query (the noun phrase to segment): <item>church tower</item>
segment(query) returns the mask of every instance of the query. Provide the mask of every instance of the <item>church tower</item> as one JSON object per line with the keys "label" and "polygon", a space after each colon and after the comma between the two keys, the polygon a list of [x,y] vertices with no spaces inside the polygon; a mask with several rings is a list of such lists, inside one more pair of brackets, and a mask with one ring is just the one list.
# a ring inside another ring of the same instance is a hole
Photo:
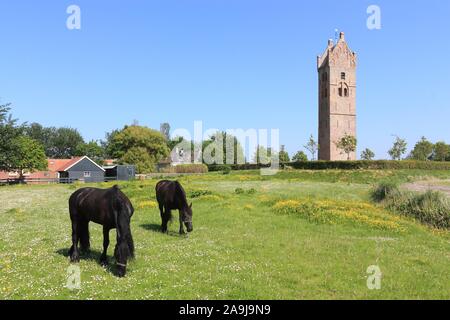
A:
{"label": "church tower", "polygon": [[[336,142],[340,140],[346,134],[356,137],[356,74],[357,56],[348,46],[342,31],[338,41],[335,45],[332,40],[328,40],[328,46],[324,54],[317,58],[319,82],[319,160],[347,160],[347,155],[336,147]],[[350,155],[350,160],[356,160],[356,151]]]}

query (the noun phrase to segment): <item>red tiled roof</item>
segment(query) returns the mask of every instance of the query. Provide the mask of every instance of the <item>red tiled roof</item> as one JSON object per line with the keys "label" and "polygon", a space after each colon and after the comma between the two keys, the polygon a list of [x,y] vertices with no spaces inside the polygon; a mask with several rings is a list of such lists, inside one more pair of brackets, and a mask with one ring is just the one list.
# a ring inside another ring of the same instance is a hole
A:
{"label": "red tiled roof", "polygon": [[72,161],[74,159],[48,159],[48,170],[52,172],[56,172],[60,171],[59,168],[66,166],[66,164]]}
{"label": "red tiled roof", "polygon": [[57,170],[58,172],[67,170],[70,167],[82,159],[84,157],[76,157],[72,159],[58,159],[61,161],[61,165],[57,167]]}

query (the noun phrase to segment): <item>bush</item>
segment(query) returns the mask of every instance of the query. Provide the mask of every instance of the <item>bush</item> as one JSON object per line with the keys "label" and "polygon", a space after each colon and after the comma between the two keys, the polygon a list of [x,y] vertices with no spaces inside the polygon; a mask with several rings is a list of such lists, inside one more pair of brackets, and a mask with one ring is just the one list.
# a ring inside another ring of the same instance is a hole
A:
{"label": "bush", "polygon": [[[401,161],[385,160],[376,160],[372,161],[361,160],[357,161],[306,161],[298,162],[280,163],[280,168],[287,168],[287,167],[295,169],[312,170],[330,170],[334,169],[345,170],[356,170],[360,169],[381,170],[394,170],[409,169],[432,170],[450,170],[450,162],[426,161],[405,160]],[[228,165],[233,170],[257,170],[270,167],[270,165],[256,164],[241,164],[239,165]],[[222,165],[209,165],[208,167],[209,171],[221,171]]]}
{"label": "bush", "polygon": [[212,195],[213,193],[211,191],[207,190],[194,190],[189,193],[189,198],[197,198],[208,195]]}
{"label": "bush", "polygon": [[320,161],[300,162],[296,162],[282,165],[288,165],[296,169],[317,170],[337,169],[346,170],[368,169],[379,170],[385,169],[389,170],[410,169],[433,170],[450,170],[450,162],[419,161],[407,160],[402,161],[382,160],[369,161],[361,160],[359,161]]}
{"label": "bush", "polygon": [[202,164],[186,164],[182,165],[173,166],[163,169],[164,173],[206,173],[208,172],[208,168],[206,165]]}
{"label": "bush", "polygon": [[399,189],[397,184],[393,182],[382,182],[373,190],[371,194],[371,198],[376,202],[380,202],[384,200],[390,196],[395,194],[399,192]]}
{"label": "bush", "polygon": [[411,198],[407,207],[407,211],[403,213],[411,215],[423,223],[430,225],[437,228],[450,229],[450,203],[447,197],[442,193],[434,191],[429,191],[425,193],[417,195]]}
{"label": "bush", "polygon": [[430,191],[420,194],[408,192],[400,191],[396,184],[388,182],[386,183],[382,183],[374,189],[371,195],[373,200],[379,202],[383,201],[386,207],[400,214],[413,217],[422,223],[429,225],[436,228],[446,229],[450,229],[450,201],[444,194],[434,191]]}
{"label": "bush", "polygon": [[229,174],[230,174],[232,170],[231,165],[219,165],[215,166],[213,171],[219,172],[220,170],[224,175]]}
{"label": "bush", "polygon": [[241,195],[242,194],[246,194],[251,195],[256,194],[257,190],[253,188],[246,190],[242,188],[236,188],[235,190],[235,194]]}

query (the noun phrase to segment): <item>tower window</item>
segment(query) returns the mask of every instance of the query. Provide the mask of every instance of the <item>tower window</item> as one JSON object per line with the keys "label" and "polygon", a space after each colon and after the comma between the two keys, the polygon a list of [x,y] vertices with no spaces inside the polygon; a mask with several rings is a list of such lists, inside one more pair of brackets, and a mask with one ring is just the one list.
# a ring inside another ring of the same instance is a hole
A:
{"label": "tower window", "polygon": [[347,97],[348,97],[348,89],[346,88],[344,88],[344,96]]}
{"label": "tower window", "polygon": [[341,75],[341,80],[345,80],[346,79],[346,75],[345,72],[342,72]]}
{"label": "tower window", "polygon": [[338,88],[338,93],[341,98],[343,94],[343,92],[342,88]]}

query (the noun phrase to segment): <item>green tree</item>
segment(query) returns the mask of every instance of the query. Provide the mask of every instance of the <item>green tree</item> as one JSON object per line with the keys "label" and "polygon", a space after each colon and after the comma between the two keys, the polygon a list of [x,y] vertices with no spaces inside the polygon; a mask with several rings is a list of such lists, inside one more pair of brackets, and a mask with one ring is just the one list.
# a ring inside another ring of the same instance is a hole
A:
{"label": "green tree", "polygon": [[[146,127],[134,125],[135,126],[126,126],[120,131],[114,132],[110,139],[108,147],[107,146],[108,152],[113,158],[118,159],[122,163],[140,165],[139,170],[149,170],[150,166],[154,171],[155,164],[162,159],[169,155],[169,149],[166,141],[163,135],[157,131]],[[148,173],[144,171],[138,171],[138,173]],[[149,165],[151,161],[152,166]]]}
{"label": "green tree", "polygon": [[82,143],[77,146],[75,153],[76,156],[87,156],[98,163],[102,163],[105,157],[105,151],[102,145],[97,142],[98,141],[92,140],[90,142],[86,143]]}
{"label": "green tree", "polygon": [[0,170],[5,171],[10,171],[12,168],[11,160],[15,156],[16,150],[16,146],[12,142],[16,139],[22,134],[24,127],[23,125],[18,125],[16,119],[13,119],[10,113],[10,103],[6,104],[0,106]]}
{"label": "green tree", "polygon": [[312,134],[311,135],[307,143],[304,147],[307,150],[311,153],[311,157],[312,161],[315,161],[317,152],[318,151],[320,146],[319,145],[315,140]]}
{"label": "green tree", "polygon": [[357,140],[354,136],[347,134],[345,134],[342,138],[335,143],[337,148],[343,151],[341,152],[347,154],[347,160],[351,160],[351,153],[356,151],[357,144]]}
{"label": "green tree", "polygon": [[438,142],[434,145],[433,156],[433,160],[438,161],[445,161],[449,159],[450,157],[450,145],[447,145],[445,142],[441,141],[439,142]]}
{"label": "green tree", "polygon": [[73,128],[63,127],[62,128],[52,129],[53,135],[50,141],[50,145],[48,150],[46,150],[47,155],[51,158],[70,158],[75,156],[77,147],[84,142],[84,140],[78,130]]}
{"label": "green tree", "polygon": [[304,162],[308,161],[308,157],[307,156],[303,151],[299,151],[293,156],[292,161],[297,162]]}
{"label": "green tree", "polygon": [[363,160],[370,161],[374,159],[375,155],[375,153],[371,150],[368,148],[364,149],[361,154],[361,159]]}
{"label": "green tree", "polygon": [[150,173],[155,171],[156,165],[155,159],[148,152],[146,148],[140,147],[132,147],[121,157],[120,162],[123,164],[130,164],[136,166],[136,172],[139,174]]}
{"label": "green tree", "polygon": [[290,158],[288,153],[285,149],[285,147],[286,146],[282,145],[279,154],[279,161],[282,163],[286,163],[290,162]]}
{"label": "green tree", "polygon": [[245,163],[245,158],[243,149],[240,143],[237,138],[233,135],[226,132],[217,132],[202,143],[203,161],[208,164],[241,164]]}
{"label": "green tree", "polygon": [[433,153],[434,145],[424,137],[422,137],[420,141],[416,143],[415,147],[414,148],[411,153],[411,158],[415,160],[425,161],[428,160]]}
{"label": "green tree", "polygon": [[265,146],[258,145],[253,157],[253,161],[258,164],[265,164],[263,165],[269,164],[271,163],[272,155],[272,151],[270,147],[268,148],[263,147]]}
{"label": "green tree", "polygon": [[56,128],[49,127],[49,128],[45,127],[38,123],[31,123],[30,125],[26,126],[24,133],[29,137],[35,140],[40,142],[43,146],[46,152],[47,156],[51,157],[49,153],[48,155],[48,150],[51,150],[52,145],[51,144],[53,139],[55,135]]}
{"label": "green tree", "polygon": [[108,157],[113,158],[113,153],[115,152],[112,148],[114,147],[113,146],[112,142],[116,134],[117,134],[121,131],[117,129],[116,129],[111,132],[107,133],[106,134],[105,140],[102,140],[100,143],[102,147],[105,151],[105,157]]}
{"label": "green tree", "polygon": [[22,135],[14,139],[11,143],[15,150],[14,154],[10,160],[10,170],[18,171],[20,176],[20,180],[23,180],[24,171],[47,170],[47,159],[44,150],[43,146],[39,142],[26,136]]}
{"label": "green tree", "polygon": [[393,144],[392,148],[388,151],[389,154],[393,160],[401,160],[402,155],[406,153],[407,148],[407,144],[406,140],[399,138],[401,137],[396,137],[396,139]]}

